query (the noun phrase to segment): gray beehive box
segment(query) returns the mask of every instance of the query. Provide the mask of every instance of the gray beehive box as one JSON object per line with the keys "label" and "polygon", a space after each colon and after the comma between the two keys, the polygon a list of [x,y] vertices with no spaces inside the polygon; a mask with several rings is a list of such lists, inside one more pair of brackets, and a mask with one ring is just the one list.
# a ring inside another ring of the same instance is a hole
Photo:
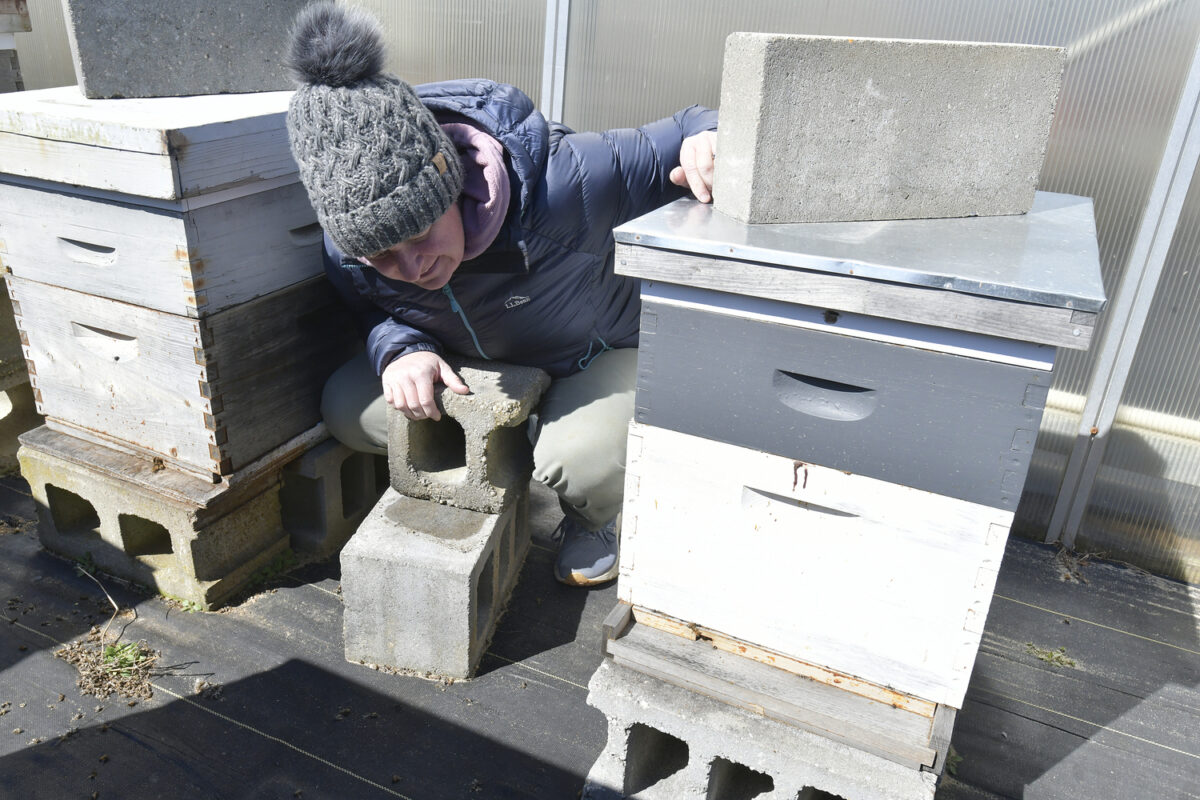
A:
{"label": "gray beehive box", "polygon": [[979,216],[1026,213],[1031,207],[1059,91],[1066,52],[1062,48],[1023,45],[734,33],[727,40],[723,72],[714,201],[717,209],[740,221],[754,223],[811,222]]}

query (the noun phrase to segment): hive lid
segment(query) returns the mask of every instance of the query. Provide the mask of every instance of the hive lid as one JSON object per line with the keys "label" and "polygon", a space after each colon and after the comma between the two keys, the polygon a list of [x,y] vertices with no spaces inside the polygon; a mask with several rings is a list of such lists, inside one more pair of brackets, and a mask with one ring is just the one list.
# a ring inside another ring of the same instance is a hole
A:
{"label": "hive lid", "polygon": [[0,172],[21,176],[156,198],[175,199],[297,172],[288,147],[285,120],[290,91],[179,97],[94,100],[83,97],[77,86],[69,86],[0,95]]}
{"label": "hive lid", "polygon": [[689,199],[677,201],[618,227],[614,233],[618,242],[736,260],[751,261],[784,268],[830,273],[1088,312],[1100,312],[1105,302],[1091,198],[1039,191],[1029,214],[968,218],[778,224],[745,224],[714,210],[712,206]]}

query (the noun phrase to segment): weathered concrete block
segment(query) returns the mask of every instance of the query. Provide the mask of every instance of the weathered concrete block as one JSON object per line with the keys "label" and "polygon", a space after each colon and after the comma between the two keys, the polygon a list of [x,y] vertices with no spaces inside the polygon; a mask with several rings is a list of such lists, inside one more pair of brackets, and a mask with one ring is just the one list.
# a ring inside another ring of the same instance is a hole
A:
{"label": "weathered concrete block", "polygon": [[65,0],[68,35],[80,87],[88,98],[179,96],[293,89],[283,63],[290,31],[295,15],[310,0],[263,0],[253,3],[199,0]]}
{"label": "weathered concrete block", "polygon": [[714,192],[715,208],[745,223],[775,223],[953,217],[1026,213],[1031,207],[1059,91],[1066,52],[1060,48],[1023,45],[734,33],[727,39],[723,72]]}
{"label": "weathered concrete block", "polygon": [[331,438],[324,441],[284,467],[280,497],[283,525],[290,537],[293,550],[319,558],[324,558],[340,550],[372,508],[388,484],[386,457],[358,452]]}
{"label": "weathered concrete block", "polygon": [[403,496],[389,488],[341,552],[341,581],[343,598],[345,655],[348,661],[431,676],[469,678],[474,672],[508,600],[530,544],[527,490],[512,498],[501,514],[486,514]]}
{"label": "weathered concrete block", "polygon": [[390,485],[402,495],[450,504],[460,508],[492,514],[500,513],[510,502],[509,497],[526,491],[531,471],[531,447],[524,424],[551,380],[541,369],[469,359],[448,360],[472,392],[461,396],[441,386],[438,402],[444,414],[439,421],[407,419],[392,407],[388,407]]}
{"label": "weathered concrete block", "polygon": [[609,739],[590,772],[582,795],[585,800],[613,800],[629,796],[650,800],[674,800],[678,798],[755,798],[759,800],[807,800],[820,790],[848,800],[931,800],[936,786],[935,774],[907,768],[899,764],[665,682],[605,660],[589,682],[588,703],[604,712],[609,721]]}
{"label": "weathered concrete block", "polygon": [[24,82],[20,70],[18,56],[15,49],[0,49],[0,93],[5,93],[24,90]]}
{"label": "weathered concrete block", "polygon": [[246,586],[257,572],[288,551],[288,540],[280,521],[278,470],[268,471],[233,488],[224,488],[177,470],[164,468],[161,461],[137,457],[50,430],[43,426],[21,436],[18,458],[38,507],[40,540],[47,549],[72,558],[89,558],[103,571],[210,609]]}

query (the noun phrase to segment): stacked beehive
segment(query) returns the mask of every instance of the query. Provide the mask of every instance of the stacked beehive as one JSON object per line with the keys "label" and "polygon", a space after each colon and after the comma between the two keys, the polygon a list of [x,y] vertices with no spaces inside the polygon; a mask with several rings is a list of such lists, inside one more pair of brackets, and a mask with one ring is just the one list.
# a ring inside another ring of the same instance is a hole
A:
{"label": "stacked beehive", "polygon": [[0,102],[0,247],[36,401],[48,424],[23,438],[22,467],[42,508],[42,541],[50,548],[78,558],[87,553],[105,569],[207,607],[220,601],[287,547],[277,499],[282,465],[321,438],[319,400],[323,380],[354,351],[354,329],[321,275],[320,230],[295,171],[284,127],[288,92],[119,100],[85,100],[74,86],[6,95]]}
{"label": "stacked beehive", "polygon": [[[1008,534],[1031,458],[1057,348],[1086,348],[1103,302],[1091,201],[1034,191],[1063,57],[1053,49],[735,35],[726,54],[715,208],[683,200],[617,229],[616,270],[643,279],[636,412],[630,434],[618,605],[606,628],[607,662],[593,680],[590,700],[610,716],[610,743],[591,773],[591,797],[639,792],[638,797],[725,796],[731,783],[775,790],[771,797],[796,797],[817,788],[851,800],[930,797],[944,765],[956,708],[961,709]],[[647,770],[655,753],[677,753],[673,770]],[[998,117],[988,107],[1021,106]],[[955,213],[964,219],[920,218]]]}

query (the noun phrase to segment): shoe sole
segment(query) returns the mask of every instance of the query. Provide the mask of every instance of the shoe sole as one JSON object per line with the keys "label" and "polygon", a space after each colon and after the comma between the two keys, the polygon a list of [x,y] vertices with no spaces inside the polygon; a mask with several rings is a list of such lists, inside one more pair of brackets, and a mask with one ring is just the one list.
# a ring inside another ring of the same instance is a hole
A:
{"label": "shoe sole", "polygon": [[598,576],[593,577],[589,577],[579,572],[572,572],[566,576],[560,576],[556,571],[555,576],[560,583],[571,586],[591,586],[609,582],[617,578],[618,568],[616,564],[614,567]]}

